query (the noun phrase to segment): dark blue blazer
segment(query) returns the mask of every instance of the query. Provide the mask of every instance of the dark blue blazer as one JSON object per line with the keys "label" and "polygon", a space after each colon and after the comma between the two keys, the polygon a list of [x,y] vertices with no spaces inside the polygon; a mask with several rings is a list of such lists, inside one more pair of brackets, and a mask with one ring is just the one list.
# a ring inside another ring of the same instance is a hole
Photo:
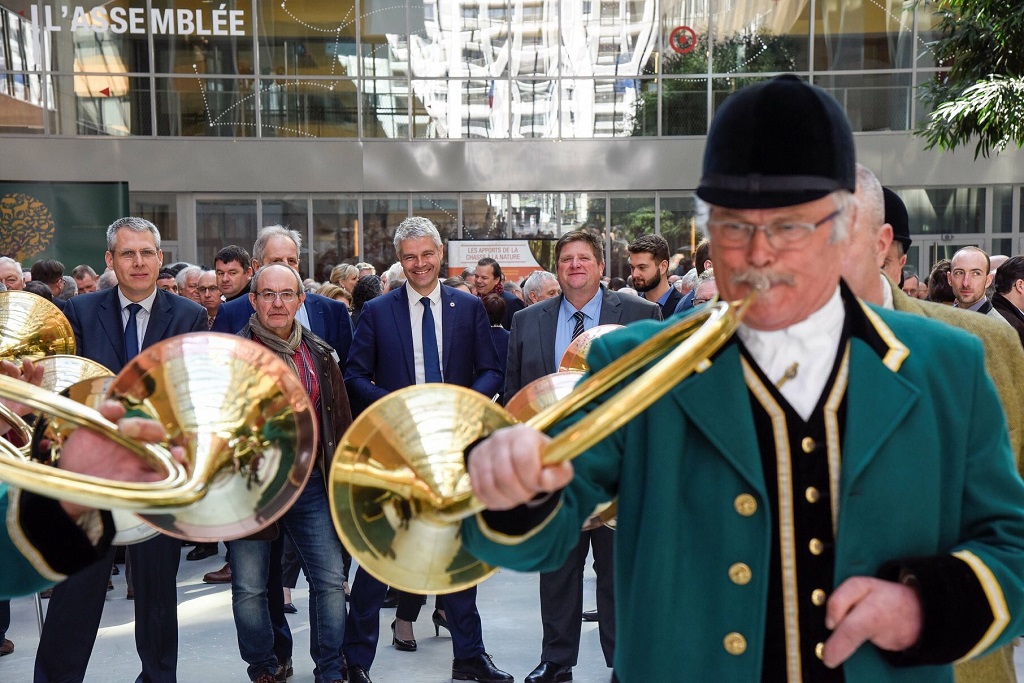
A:
{"label": "dark blue blazer", "polygon": [[[77,354],[100,363],[117,374],[126,363],[126,355],[120,303],[116,287],[100,291],[76,296],[67,301],[63,312],[71,324],[76,340]],[[207,330],[208,317],[203,307],[187,298],[166,292],[158,288],[141,348],[146,348],[159,341],[185,333]]]}
{"label": "dark blue blazer", "polygon": [[[415,384],[412,333],[407,286],[397,289],[363,304],[344,375],[354,415],[389,392]],[[442,332],[442,373],[445,382],[471,388],[490,398],[500,391],[503,383],[503,369],[499,366],[486,312],[480,299],[473,295],[441,285]]]}
{"label": "dark blue blazer", "polygon": [[[344,370],[352,341],[352,327],[347,307],[341,302],[314,293],[307,293],[304,304],[310,325],[310,331],[326,341],[338,354],[339,367]],[[237,334],[249,321],[254,309],[247,295],[221,304],[211,330],[233,334]]]}

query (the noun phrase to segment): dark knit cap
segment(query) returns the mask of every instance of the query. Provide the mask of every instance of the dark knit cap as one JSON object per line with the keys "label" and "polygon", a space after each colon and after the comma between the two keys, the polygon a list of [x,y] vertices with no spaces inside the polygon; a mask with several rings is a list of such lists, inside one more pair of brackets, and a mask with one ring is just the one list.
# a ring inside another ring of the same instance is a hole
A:
{"label": "dark knit cap", "polygon": [[902,199],[893,191],[883,186],[885,222],[891,225],[893,230],[893,239],[901,243],[905,254],[913,243],[910,234],[908,212]]}
{"label": "dark knit cap", "polygon": [[783,75],[762,83],[739,90],[726,100],[714,117],[707,139],[701,180],[696,193],[702,200],[721,207],[742,209],[773,208],[796,205],[815,200],[841,189],[856,191],[855,150],[851,129],[843,110],[828,93],[791,75]]}

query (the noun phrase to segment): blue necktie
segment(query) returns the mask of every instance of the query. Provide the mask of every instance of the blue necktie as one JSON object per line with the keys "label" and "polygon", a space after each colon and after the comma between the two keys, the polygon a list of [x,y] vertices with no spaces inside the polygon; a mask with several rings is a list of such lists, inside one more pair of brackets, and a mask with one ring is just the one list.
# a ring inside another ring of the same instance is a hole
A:
{"label": "blue necktie", "polygon": [[128,320],[124,332],[125,339],[126,359],[129,361],[139,353],[138,331],[136,315],[142,308],[141,304],[133,303],[127,306],[129,314]]}
{"label": "blue necktie", "polygon": [[429,297],[421,297],[420,302],[424,308],[422,324],[422,345],[425,381],[429,383],[438,383],[443,381],[439,359],[438,347],[436,338],[434,318],[431,309],[431,302]]}

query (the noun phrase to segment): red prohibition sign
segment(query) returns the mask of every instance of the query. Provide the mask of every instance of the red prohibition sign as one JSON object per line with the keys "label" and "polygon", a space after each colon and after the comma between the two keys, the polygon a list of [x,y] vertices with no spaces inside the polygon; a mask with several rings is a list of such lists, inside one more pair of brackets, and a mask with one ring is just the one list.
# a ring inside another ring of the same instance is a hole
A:
{"label": "red prohibition sign", "polygon": [[694,50],[697,44],[697,37],[695,31],[687,26],[679,26],[672,30],[669,39],[669,44],[672,49],[679,54],[686,54]]}

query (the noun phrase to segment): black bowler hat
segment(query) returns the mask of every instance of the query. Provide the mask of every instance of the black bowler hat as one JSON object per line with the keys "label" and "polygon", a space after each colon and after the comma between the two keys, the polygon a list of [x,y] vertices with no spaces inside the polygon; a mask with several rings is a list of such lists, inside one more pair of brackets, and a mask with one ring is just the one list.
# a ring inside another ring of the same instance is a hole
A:
{"label": "black bowler hat", "polygon": [[913,243],[910,236],[908,212],[902,199],[893,191],[883,186],[884,204],[884,222],[890,224],[893,230],[893,239],[901,243],[905,254]]}
{"label": "black bowler hat", "polygon": [[714,117],[707,139],[701,180],[696,193],[702,200],[721,207],[742,209],[773,208],[801,204],[821,198],[836,190],[856,191],[855,150],[850,124],[839,104],[826,92],[791,75],[783,75],[762,83],[739,90],[726,100]]}

